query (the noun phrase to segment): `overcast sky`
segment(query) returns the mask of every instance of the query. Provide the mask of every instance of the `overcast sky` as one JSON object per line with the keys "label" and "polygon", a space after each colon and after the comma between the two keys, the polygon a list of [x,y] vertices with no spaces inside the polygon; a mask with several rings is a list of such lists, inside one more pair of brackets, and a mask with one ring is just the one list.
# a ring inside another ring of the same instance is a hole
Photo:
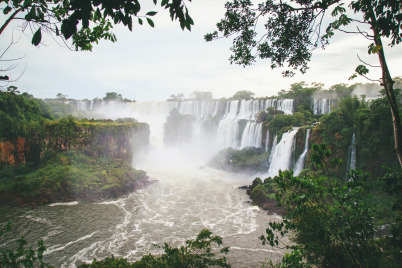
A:
{"label": "overcast sky", "polygon": [[[369,42],[360,36],[355,35],[337,34],[328,47],[324,50],[315,50],[306,75],[298,74],[292,78],[283,78],[281,74],[283,69],[270,70],[270,61],[259,61],[254,65],[246,68],[229,64],[231,40],[222,39],[206,43],[203,38],[204,34],[214,31],[216,23],[223,17],[225,1],[215,0],[193,0],[188,7],[195,24],[191,32],[181,30],[177,22],[171,22],[167,11],[161,11],[154,17],[155,27],[134,25],[133,33],[120,26],[114,27],[118,42],[101,41],[99,45],[95,45],[92,52],[75,52],[57,44],[54,40],[47,38],[41,46],[35,47],[30,43],[32,35],[23,35],[9,27],[0,39],[0,51],[10,43],[12,31],[16,40],[21,35],[20,41],[11,47],[3,59],[25,56],[19,63],[18,67],[10,74],[14,79],[26,68],[21,78],[14,84],[22,92],[27,92],[39,98],[55,97],[57,93],[63,93],[70,98],[81,99],[91,99],[105,96],[105,92],[118,92],[126,98],[142,101],[164,101],[172,94],[182,93],[187,97],[194,91],[211,91],[214,98],[229,97],[239,90],[250,90],[258,96],[272,96],[282,89],[289,89],[292,83],[303,81],[324,83],[326,88],[337,83],[368,82],[360,78],[349,82],[347,78],[352,75],[355,68],[360,63],[357,54],[367,62],[377,65],[377,56],[368,56],[367,49]],[[392,77],[402,76],[402,44],[393,48],[386,47],[385,50]],[[379,70],[372,70],[370,77],[378,79],[381,75]],[[156,9],[152,6],[148,8],[143,6],[144,12]],[[6,62],[0,62],[2,70],[5,66]]]}

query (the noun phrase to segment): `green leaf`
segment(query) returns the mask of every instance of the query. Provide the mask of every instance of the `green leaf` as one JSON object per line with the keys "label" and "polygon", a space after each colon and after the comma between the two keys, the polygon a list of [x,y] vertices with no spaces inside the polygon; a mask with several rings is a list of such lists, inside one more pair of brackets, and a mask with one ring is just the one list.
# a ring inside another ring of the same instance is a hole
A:
{"label": "green leaf", "polygon": [[10,6],[6,6],[8,7],[4,8],[3,12],[4,14],[8,14],[12,9]]}
{"label": "green leaf", "polygon": [[157,14],[157,12],[153,11],[151,11],[145,14],[148,16],[153,16]]}
{"label": "green leaf", "polygon": [[41,28],[39,28],[35,33],[33,36],[32,40],[32,44],[36,46],[38,46],[41,41],[42,36],[41,33]]}
{"label": "green leaf", "polygon": [[369,69],[364,65],[359,65],[355,70],[357,74],[362,75],[367,75],[365,74],[369,73]]}
{"label": "green leaf", "polygon": [[143,20],[140,18],[138,18],[138,23],[141,25],[143,25]]}
{"label": "green leaf", "polygon": [[161,5],[162,6],[163,6],[167,5],[168,1],[169,0],[162,0]]}
{"label": "green leaf", "polygon": [[146,18],[148,23],[151,27],[154,27],[154,23],[150,18]]}
{"label": "green leaf", "polygon": [[357,75],[355,72],[353,75],[348,78],[348,80],[352,80],[356,78],[357,76]]}
{"label": "green leaf", "polygon": [[23,6],[25,8],[26,8],[32,5],[32,0],[25,0]]}

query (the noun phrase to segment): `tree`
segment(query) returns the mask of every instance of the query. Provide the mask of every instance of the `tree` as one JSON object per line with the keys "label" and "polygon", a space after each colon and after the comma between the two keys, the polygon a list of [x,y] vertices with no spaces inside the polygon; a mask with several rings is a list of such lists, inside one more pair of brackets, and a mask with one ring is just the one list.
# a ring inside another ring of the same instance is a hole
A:
{"label": "tree", "polygon": [[[245,66],[254,63],[257,57],[264,59],[271,59],[271,68],[283,67],[287,63],[289,68],[283,72],[283,76],[293,76],[295,70],[305,73],[308,68],[308,63],[311,59],[312,51],[318,47],[326,47],[335,31],[357,34],[361,35],[372,42],[367,53],[377,55],[382,72],[382,78],[378,80],[385,89],[386,94],[393,116],[395,147],[401,167],[402,165],[402,143],[401,126],[397,102],[393,88],[394,82],[391,77],[387,64],[382,41],[383,37],[389,39],[391,48],[402,41],[402,5],[400,0],[352,0],[346,9],[342,0],[306,0],[302,1],[292,0],[286,2],[279,0],[268,0],[256,6],[249,0],[231,0],[225,4],[226,10],[225,17],[217,25],[218,30],[205,36],[207,42],[217,38],[220,31],[224,37],[235,36],[232,49],[233,53],[230,58],[230,62]],[[352,78],[358,74],[367,77],[369,70],[366,66],[371,66],[362,61],[363,64],[358,66]],[[324,31],[323,24],[324,18],[329,11],[334,19]],[[256,31],[259,22],[264,21],[265,33],[260,37]],[[355,31],[350,31],[350,26],[357,26]],[[347,8],[351,11],[347,14]]]}
{"label": "tree", "polygon": [[107,92],[105,97],[103,99],[104,101],[115,100],[122,100],[122,95],[117,93],[118,92]]}
{"label": "tree", "polygon": [[177,93],[179,94],[174,95],[176,94],[171,94],[169,99],[167,101],[179,102],[183,100],[184,94],[182,93]]}
{"label": "tree", "polygon": [[[9,16],[0,27],[0,36],[3,32],[12,21],[23,21],[20,25],[22,30],[31,29],[35,32],[32,37],[32,44],[36,46],[40,44],[43,33],[59,35],[66,40],[72,38],[72,43],[76,50],[92,50],[92,43],[98,43],[99,40],[104,39],[115,42],[116,38],[112,30],[114,24],[122,23],[131,31],[133,27],[133,21],[135,18],[140,26],[145,19],[151,27],[154,27],[154,23],[151,18],[158,12],[150,11],[141,16],[141,5],[139,0],[118,0],[114,1],[106,0],[72,0],[68,1],[62,0],[0,0],[0,7],[3,11],[4,15]],[[168,9],[172,20],[179,20],[181,28],[191,30],[191,25],[193,25],[193,20],[189,15],[184,0],[161,0],[161,6]],[[159,1],[153,0],[155,6]]]}
{"label": "tree", "polygon": [[240,90],[242,91],[237,91],[232,97],[232,99],[239,100],[245,99],[246,100],[250,100],[254,98],[255,93],[254,93],[250,91],[244,90]]}
{"label": "tree", "polygon": [[55,96],[60,100],[66,100],[67,97],[68,96],[61,93],[59,93]]}
{"label": "tree", "polygon": [[195,92],[191,93],[191,97],[196,100],[208,100],[212,99],[212,92],[204,91],[193,91]]}

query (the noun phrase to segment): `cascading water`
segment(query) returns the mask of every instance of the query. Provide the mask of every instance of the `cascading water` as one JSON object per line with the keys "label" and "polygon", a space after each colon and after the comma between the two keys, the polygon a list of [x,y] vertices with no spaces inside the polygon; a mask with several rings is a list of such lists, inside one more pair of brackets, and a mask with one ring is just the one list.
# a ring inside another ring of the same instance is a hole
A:
{"label": "cascading water", "polygon": [[293,113],[293,105],[294,101],[291,99],[258,99],[256,100],[203,100],[197,101],[191,100],[179,102],[157,102],[153,103],[127,102],[118,102],[114,101],[104,102],[88,102],[84,106],[85,102],[77,103],[77,108],[86,110],[91,109],[96,116],[101,116],[113,119],[128,117],[133,117],[140,121],[149,123],[151,130],[151,136],[150,140],[151,144],[156,144],[159,148],[163,148],[163,135],[164,125],[169,114],[176,107],[181,115],[193,115],[197,119],[193,122],[192,133],[189,134],[194,142],[204,141],[203,145],[213,146],[211,152],[216,152],[219,150],[230,147],[240,149],[248,146],[263,147],[262,140],[262,126],[256,123],[255,120],[259,112],[264,111],[270,106],[287,114]]}
{"label": "cascading water", "polygon": [[327,114],[328,114],[332,111],[332,107],[336,107],[337,103],[337,100],[335,99],[327,99],[323,98],[325,99],[314,99],[312,102],[312,106],[314,115]]}
{"label": "cascading water", "polygon": [[349,146],[348,155],[348,159],[347,172],[350,172],[350,170],[355,170],[356,168],[356,138],[355,133],[353,133],[351,141],[351,145]]}
{"label": "cascading water", "polygon": [[253,122],[247,122],[246,126],[243,132],[240,146],[241,148],[250,147],[261,147],[262,141],[262,124]]}
{"label": "cascading water", "polygon": [[294,141],[295,136],[298,130],[298,128],[293,129],[293,130],[283,134],[280,141],[272,152],[270,157],[272,160],[269,167],[268,174],[269,178],[278,175],[279,170],[288,170],[291,168],[292,156]]}
{"label": "cascading water", "polygon": [[272,146],[271,153],[269,159],[269,165],[271,164],[274,156],[273,152],[276,150],[277,144],[277,136],[275,136],[273,141]]}
{"label": "cascading water", "polygon": [[269,133],[269,129],[268,129],[266,134],[266,138],[265,143],[266,141],[265,148],[266,153],[269,149],[270,140],[269,137],[270,139]]}
{"label": "cascading water", "polygon": [[304,150],[297,161],[293,170],[295,176],[298,176],[304,167],[305,159],[306,156],[308,151],[308,141],[310,133],[310,129],[307,129],[306,134],[305,146]]}

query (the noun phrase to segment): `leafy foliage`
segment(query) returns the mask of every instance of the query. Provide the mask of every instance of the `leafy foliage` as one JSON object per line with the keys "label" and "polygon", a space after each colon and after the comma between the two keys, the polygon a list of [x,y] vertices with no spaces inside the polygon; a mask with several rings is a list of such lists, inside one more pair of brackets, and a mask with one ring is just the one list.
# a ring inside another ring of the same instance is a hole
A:
{"label": "leafy foliage", "polygon": [[244,90],[240,90],[242,91],[237,91],[231,98],[231,99],[238,100],[250,100],[254,98],[255,93],[254,93],[250,91]]}
{"label": "leafy foliage", "polygon": [[[203,229],[194,240],[187,240],[184,246],[178,248],[174,248],[165,243],[163,247],[164,252],[161,256],[156,257],[150,254],[142,257],[142,259],[133,263],[129,263],[124,259],[116,259],[113,257],[100,261],[95,260],[90,264],[84,264],[79,267],[83,268],[88,267],[98,268],[107,267],[121,267],[144,268],[148,267],[150,268],[175,267],[179,268],[190,267],[204,268],[213,266],[220,267],[232,267],[226,261],[226,257],[218,257],[213,251],[212,244],[222,245],[222,238],[218,236],[212,236],[212,232],[207,229]],[[230,248],[226,247],[220,250],[220,253],[227,254]]]}
{"label": "leafy foliage", "polygon": [[[32,38],[32,44],[36,46],[40,44],[42,37],[42,33],[53,33],[58,36],[61,36],[67,40],[71,38],[76,50],[92,50],[93,43],[97,43],[102,39],[109,40],[115,43],[116,37],[112,31],[113,25],[121,23],[131,31],[136,20],[142,26],[144,17],[150,26],[154,28],[154,23],[151,18],[156,15],[156,11],[150,11],[141,16],[141,3],[137,0],[121,0],[117,1],[99,0],[73,0],[69,1],[59,0],[16,0],[12,1],[6,0],[0,0],[4,14],[9,16],[0,29],[0,35],[3,31],[13,19],[21,19],[31,25],[35,31]],[[169,11],[172,20],[178,19],[181,28],[191,30],[191,27],[194,23],[187,10],[184,1],[180,0],[162,0],[159,5]],[[153,0],[155,6],[159,1]],[[21,17],[17,17],[18,14],[24,15]]]}
{"label": "leafy foliage", "polygon": [[[291,69],[283,72],[286,77],[294,74],[293,70],[298,70],[305,74],[308,68],[307,62],[311,59],[312,51],[320,46],[325,47],[335,31],[341,30],[345,31],[344,27],[352,23],[360,22],[346,12],[345,4],[340,1],[314,0],[285,2],[273,0],[256,4],[248,0],[233,0],[227,2],[225,6],[226,10],[225,16],[217,25],[217,31],[204,35],[207,42],[219,37],[218,30],[224,38],[234,36],[230,62],[242,65],[249,65],[256,61],[256,58],[271,59],[271,68],[282,67],[286,64]],[[402,19],[399,1],[371,0],[369,1],[352,1],[348,8],[356,13],[362,13],[364,22],[379,30],[378,31],[379,37],[391,38],[391,45],[399,44],[402,39],[400,32]],[[324,31],[323,19],[325,14],[330,12],[333,19]],[[382,48],[373,44],[369,52],[376,53]],[[366,32],[359,31],[354,33],[360,33],[369,38],[373,37]],[[266,29],[260,35],[255,29]],[[360,67],[359,70],[364,74],[368,73]],[[256,26],[263,24],[264,28]]]}
{"label": "leafy foliage", "polygon": [[41,123],[48,119],[52,119],[53,116],[48,107],[43,101],[34,98],[26,93],[19,95],[8,92],[0,92],[0,121],[2,122],[0,125],[0,136],[8,140],[14,140],[18,137],[23,137],[34,136],[39,130]]}
{"label": "leafy foliage", "polygon": [[396,154],[392,153],[394,144],[394,133],[392,125],[392,118],[386,98],[380,98],[370,102],[360,101],[355,97],[342,98],[338,104],[339,108],[328,115],[323,115],[316,134],[329,146],[336,157],[346,159],[339,171],[344,173],[346,169],[348,147],[350,146],[351,140],[353,133],[356,134],[358,167],[372,173],[373,177],[381,176],[384,172],[380,167],[386,163],[389,166],[393,166],[398,165]]}
{"label": "leafy foliage", "polygon": [[[43,243],[43,240],[39,240],[37,243],[37,248],[35,249],[30,248],[26,250],[27,241],[22,237],[16,240],[17,246],[16,250],[6,250],[2,251],[2,255],[0,259],[0,266],[5,268],[24,267],[28,268],[39,267],[43,268],[46,267],[52,267],[47,264],[43,262],[43,253],[47,250]],[[4,229],[0,230],[0,236],[4,234],[5,231],[11,231],[11,225],[9,222]]]}
{"label": "leafy foliage", "polygon": [[[400,248],[400,236],[394,236],[396,243],[386,242],[380,247],[382,239],[378,240],[375,236],[377,232],[379,223],[371,200],[373,191],[367,183],[368,174],[358,171],[351,171],[350,180],[343,182],[325,176],[312,173],[294,178],[292,171],[280,171],[278,176],[272,178],[277,188],[276,198],[279,204],[286,204],[288,213],[282,222],[271,222],[266,230],[266,235],[259,237],[262,241],[276,247],[281,246],[280,237],[292,233],[297,244],[288,247],[292,252],[284,257],[282,267],[379,267],[397,267],[398,262],[395,256]],[[314,160],[317,164],[324,163],[324,159],[329,156],[327,148],[323,145],[316,147],[317,154]]]}
{"label": "leafy foliage", "polygon": [[122,100],[122,95],[117,93],[118,92],[107,92],[105,98],[104,96],[103,101],[116,100]]}

